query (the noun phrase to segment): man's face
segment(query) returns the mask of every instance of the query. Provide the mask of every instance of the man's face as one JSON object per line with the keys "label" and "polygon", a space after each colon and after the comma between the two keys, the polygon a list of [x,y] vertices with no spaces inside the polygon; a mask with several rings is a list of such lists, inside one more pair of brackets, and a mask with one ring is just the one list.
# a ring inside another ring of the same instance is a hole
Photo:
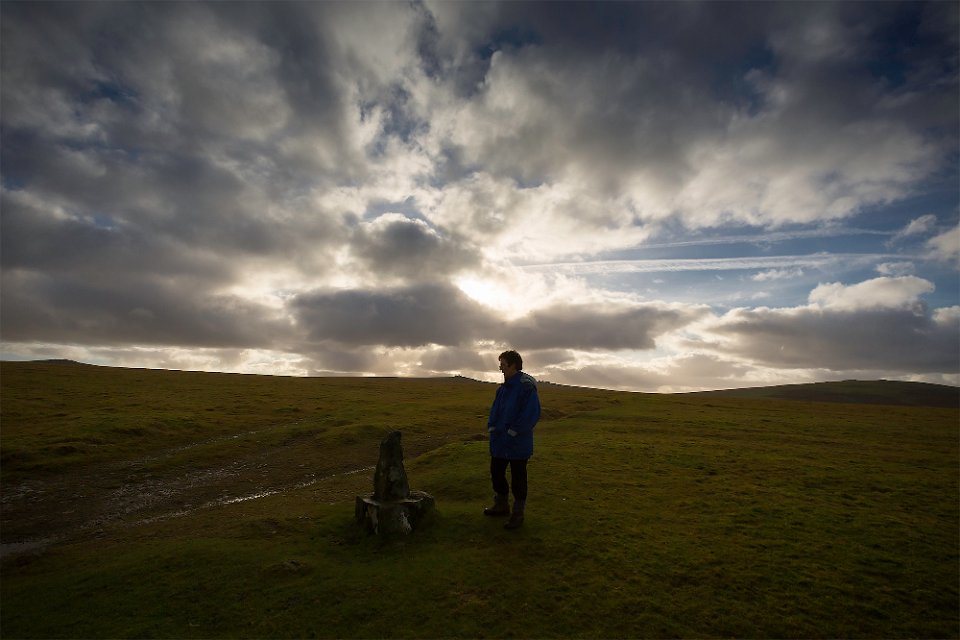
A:
{"label": "man's face", "polygon": [[517,370],[515,366],[508,363],[504,358],[499,358],[499,370],[503,373],[505,381],[517,373]]}

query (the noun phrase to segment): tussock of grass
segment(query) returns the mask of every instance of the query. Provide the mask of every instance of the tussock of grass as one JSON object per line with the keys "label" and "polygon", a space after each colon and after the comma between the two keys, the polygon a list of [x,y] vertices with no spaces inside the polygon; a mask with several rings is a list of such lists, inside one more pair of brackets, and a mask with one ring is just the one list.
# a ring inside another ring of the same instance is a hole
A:
{"label": "tussock of grass", "polygon": [[[375,460],[378,436],[395,425],[403,428],[411,486],[435,494],[439,510],[425,527],[406,538],[385,540],[361,535],[352,520],[354,495],[370,490],[370,474],[329,476],[266,498],[207,508],[146,524],[119,523],[37,553],[11,557],[2,564],[3,633],[7,637],[958,637],[958,462],[956,409],[849,405],[710,397],[638,395],[543,386],[546,419],[538,428],[526,524],[514,533],[479,512],[489,498],[486,443],[475,439],[494,387],[438,381],[357,381],[230,378],[273,398],[242,420],[242,409],[205,412],[236,390],[213,380],[180,403],[161,408],[198,422],[170,432],[130,435],[103,457],[113,461],[201,441],[166,464],[198,468],[265,451],[278,466],[302,460],[320,467],[333,457],[361,467]],[[53,420],[33,431],[22,423],[12,428],[22,452],[56,444]],[[46,453],[45,474],[72,474],[80,463]],[[128,395],[151,425],[150,392]],[[82,424],[101,406],[59,408]],[[5,450],[8,396],[17,398],[3,364]],[[68,426],[69,436],[80,442],[91,429]],[[277,424],[277,408],[302,408]]]}

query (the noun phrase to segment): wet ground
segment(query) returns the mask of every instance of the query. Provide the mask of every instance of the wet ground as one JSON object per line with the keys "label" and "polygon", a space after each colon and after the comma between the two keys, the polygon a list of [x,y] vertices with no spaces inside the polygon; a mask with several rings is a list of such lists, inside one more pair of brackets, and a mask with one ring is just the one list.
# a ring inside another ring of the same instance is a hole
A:
{"label": "wet ground", "polygon": [[[325,452],[306,441],[291,441],[241,454],[228,463],[211,465],[167,465],[167,461],[181,459],[193,448],[220,443],[227,450],[233,441],[256,434],[248,433],[207,440],[154,453],[138,459],[82,468],[56,475],[37,476],[20,482],[5,484],[0,491],[0,556],[5,557],[41,550],[51,545],[102,536],[115,529],[134,527],[222,505],[261,498],[310,486],[340,476],[365,473],[372,475],[377,456],[377,443],[367,443],[337,448],[337,460],[329,459]],[[450,434],[408,437],[404,444],[405,459],[409,460],[459,437]],[[336,494],[331,500],[345,498]]]}

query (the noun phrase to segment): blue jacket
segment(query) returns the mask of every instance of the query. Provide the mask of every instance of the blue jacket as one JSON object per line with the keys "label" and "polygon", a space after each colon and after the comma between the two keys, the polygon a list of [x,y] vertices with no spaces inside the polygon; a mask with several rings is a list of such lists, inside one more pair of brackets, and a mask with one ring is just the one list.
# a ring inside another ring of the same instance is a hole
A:
{"label": "blue jacket", "polygon": [[488,423],[491,457],[510,459],[529,459],[533,452],[533,430],[540,416],[540,406],[535,379],[521,370],[498,387],[495,399],[491,408]]}

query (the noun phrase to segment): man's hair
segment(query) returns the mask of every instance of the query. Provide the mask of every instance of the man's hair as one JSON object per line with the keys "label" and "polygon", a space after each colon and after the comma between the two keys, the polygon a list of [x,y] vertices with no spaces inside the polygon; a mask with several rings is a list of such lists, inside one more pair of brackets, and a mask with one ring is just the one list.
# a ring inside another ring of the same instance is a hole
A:
{"label": "man's hair", "polygon": [[509,350],[502,353],[498,358],[505,360],[507,364],[515,367],[518,371],[522,370],[523,362],[521,355],[516,350]]}

